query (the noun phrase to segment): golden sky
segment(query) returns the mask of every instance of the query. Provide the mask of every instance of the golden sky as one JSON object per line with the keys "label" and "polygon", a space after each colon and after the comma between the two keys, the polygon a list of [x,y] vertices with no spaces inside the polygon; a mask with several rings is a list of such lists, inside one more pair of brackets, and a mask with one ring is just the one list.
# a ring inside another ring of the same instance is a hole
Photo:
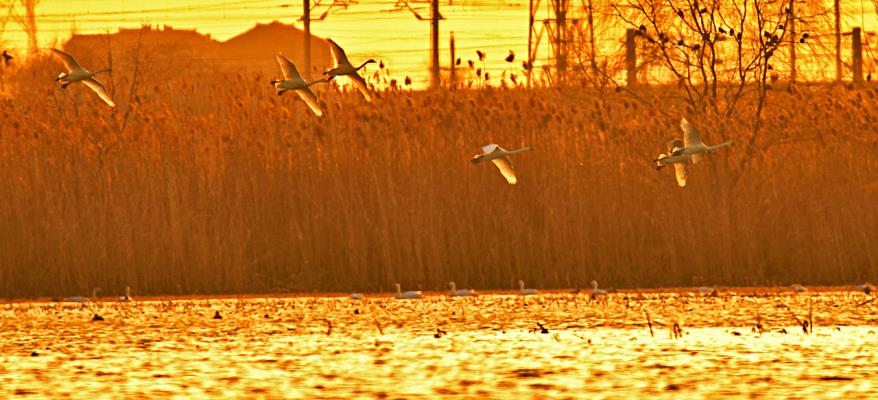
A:
{"label": "golden sky", "polygon": [[[172,26],[178,29],[193,29],[223,41],[258,24],[276,20],[301,26],[302,0],[94,0],[82,1],[60,0],[41,0],[36,9],[40,45],[45,46],[60,45],[75,31],[81,33],[115,32],[120,27],[134,28],[143,24]],[[393,11],[396,0],[361,0],[345,9],[335,7],[325,20],[312,22],[312,34],[332,38],[345,47],[352,60],[374,58],[385,62],[395,77],[411,76],[419,87],[428,82],[429,48],[429,22],[416,19],[412,12],[404,9]],[[448,50],[449,35],[453,30],[457,44],[457,55],[465,60],[476,59],[476,49],[487,52],[487,69],[495,76],[508,69],[520,74],[520,63],[525,59],[528,30],[528,0],[441,0],[440,5],[441,13],[447,18],[440,23],[440,60],[444,68],[451,62]],[[868,31],[875,26],[875,5],[869,0],[843,1],[845,12],[844,29],[862,24]],[[0,47],[12,49],[16,53],[24,55],[27,45],[26,38],[18,24],[9,20],[0,39]],[[603,47],[616,49],[621,45],[622,37],[603,39]],[[429,17],[428,3],[412,3],[422,17]],[[510,49],[517,54],[513,69],[504,60]],[[315,8],[313,19],[327,10],[330,0]],[[547,55],[548,47],[544,36],[537,63]],[[873,36],[866,43],[878,43]],[[547,0],[540,11],[546,13]]]}

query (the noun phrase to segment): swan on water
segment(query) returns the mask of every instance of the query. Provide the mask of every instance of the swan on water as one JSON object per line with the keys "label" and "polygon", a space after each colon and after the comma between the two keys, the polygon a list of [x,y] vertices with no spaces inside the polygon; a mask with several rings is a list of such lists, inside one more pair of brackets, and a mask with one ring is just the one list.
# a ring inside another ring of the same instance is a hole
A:
{"label": "swan on water", "polygon": [[516,150],[508,151],[496,144],[490,144],[482,147],[483,153],[475,155],[471,160],[472,163],[477,163],[490,160],[495,164],[503,176],[505,177],[509,184],[516,184],[517,180],[512,163],[508,156],[532,150],[531,146],[526,146]]}
{"label": "swan on water", "polygon": [[606,291],[598,288],[598,284],[596,280],[591,280],[592,289],[590,292],[591,298],[595,298],[608,295]]}
{"label": "swan on water", "polygon": [[310,86],[315,84],[328,82],[331,78],[327,79],[325,78],[316,80],[309,83],[304,80],[298,72],[294,64],[287,58],[279,53],[276,58],[284,76],[284,80],[272,80],[271,82],[275,87],[279,96],[288,91],[294,91],[309,107],[318,117],[323,117],[323,112],[321,109],[316,95],[310,90]]}
{"label": "swan on water", "polygon": [[401,292],[401,285],[398,283],[395,284],[397,291],[394,298],[399,299],[420,299],[422,295],[421,296],[421,291],[411,291]]}
{"label": "swan on water", "polygon": [[455,282],[451,281],[453,282],[449,282],[449,283],[451,290],[450,295],[453,297],[471,296],[475,296],[476,295],[475,291],[474,291],[470,289],[457,289],[456,286]]}
{"label": "swan on water", "polygon": [[64,301],[71,302],[80,302],[93,301],[97,301],[97,293],[102,289],[99,287],[95,287],[92,291],[92,295],[91,297],[81,296],[74,296],[64,299]]}
{"label": "swan on water", "polygon": [[705,154],[730,145],[733,143],[730,140],[717,145],[711,146],[704,144],[701,140],[699,130],[684,117],[681,119],[680,126],[684,134],[682,147],[678,146],[672,149],[670,156],[678,156],[684,154],[692,155],[692,162],[696,163],[702,160]]}
{"label": "swan on water", "polygon": [[118,301],[125,302],[130,302],[134,300],[131,296],[131,291],[130,286],[126,286],[125,289],[125,295],[118,298]]}
{"label": "swan on water", "polygon": [[351,293],[350,298],[354,300],[360,300],[364,298],[363,294],[361,293]]}
{"label": "swan on water", "polygon": [[61,73],[55,81],[63,81],[61,86],[63,90],[72,83],[81,82],[97,93],[99,97],[111,107],[115,107],[115,104],[106,90],[105,86],[94,77],[98,74],[111,71],[110,67],[91,72],[81,66],[74,57],[67,53],[57,49],[52,48],[51,50],[65,65],[68,71],[67,73]]}
{"label": "swan on water", "polygon": [[674,149],[683,147],[683,141],[680,139],[674,139],[668,142],[668,153],[659,155],[654,161],[656,164],[656,170],[659,170],[665,166],[673,164],[675,169],[675,173],[677,182],[680,187],[685,187],[688,177],[687,173],[688,163],[692,160],[692,156],[688,154],[672,155]]}
{"label": "swan on water", "polygon": [[808,291],[808,289],[802,285],[800,284],[793,284],[789,287],[793,290],[798,293],[803,293]]}
{"label": "swan on water", "polygon": [[376,61],[372,59],[367,60],[357,67],[353,66],[348,59],[343,49],[335,42],[331,39],[327,39],[330,45],[331,52],[336,62],[336,67],[322,73],[330,79],[339,76],[347,76],[353,81],[368,103],[372,101],[372,96],[364,79],[357,72],[370,63],[375,63]]}
{"label": "swan on water", "polygon": [[519,295],[525,296],[532,295],[538,295],[538,291],[535,289],[529,288],[525,288],[525,284],[523,280],[518,281],[520,289],[519,291]]}

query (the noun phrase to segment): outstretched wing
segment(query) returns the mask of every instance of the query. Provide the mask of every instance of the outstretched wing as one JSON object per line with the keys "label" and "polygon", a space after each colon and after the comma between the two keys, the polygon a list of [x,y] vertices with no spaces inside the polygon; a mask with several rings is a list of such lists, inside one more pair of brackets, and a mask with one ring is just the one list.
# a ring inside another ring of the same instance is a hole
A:
{"label": "outstretched wing", "polygon": [[684,143],[683,140],[679,139],[673,139],[667,143],[668,150],[668,154],[672,154],[674,150],[675,149],[684,147]]}
{"label": "outstretched wing", "polygon": [[318,100],[315,94],[308,88],[304,88],[295,90],[295,91],[299,96],[319,118],[323,116],[323,112],[320,108]]}
{"label": "outstretched wing", "polygon": [[694,145],[702,144],[699,133],[698,129],[685,118],[681,118],[680,126],[684,134],[683,139],[684,146],[688,147]]}
{"label": "outstretched wing", "polygon": [[82,68],[75,58],[69,54],[58,49],[52,48],[51,50],[65,65],[68,71],[71,72],[77,69],[82,69]]}
{"label": "outstretched wing", "polygon": [[685,187],[688,178],[687,171],[687,163],[675,163],[674,165],[675,169],[675,173],[677,182],[680,187]]}
{"label": "outstretched wing", "polygon": [[346,64],[350,64],[343,49],[335,42],[331,39],[327,39],[330,45],[330,49],[337,66],[345,65]]}
{"label": "outstretched wing", "polygon": [[371,102],[372,100],[371,94],[364,79],[356,72],[348,75],[355,84],[364,97],[367,102]]}
{"label": "outstretched wing", "polygon": [[298,72],[294,64],[286,57],[279,53],[275,56],[284,76],[284,80],[301,79],[301,77]]}
{"label": "outstretched wing", "polygon": [[482,147],[482,149],[483,153],[490,153],[492,152],[499,147],[497,144],[489,144]]}
{"label": "outstretched wing", "polygon": [[115,107],[113,100],[107,92],[105,86],[99,81],[93,77],[91,77],[81,81],[86,85],[94,91],[104,101],[111,107]]}
{"label": "outstretched wing", "polygon": [[509,184],[516,184],[517,180],[511,161],[506,157],[502,157],[491,160],[497,167],[500,171],[503,176],[505,177]]}

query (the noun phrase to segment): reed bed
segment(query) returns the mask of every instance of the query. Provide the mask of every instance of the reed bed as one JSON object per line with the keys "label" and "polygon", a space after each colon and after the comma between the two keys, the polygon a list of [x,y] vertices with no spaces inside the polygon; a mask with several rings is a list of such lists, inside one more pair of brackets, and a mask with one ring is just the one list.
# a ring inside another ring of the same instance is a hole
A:
{"label": "reed bed", "polygon": [[[750,148],[753,99],[745,98],[735,115],[723,118],[687,111],[674,88],[641,89],[642,102],[623,92],[585,88],[386,91],[371,105],[355,93],[326,88],[318,91],[329,115],[319,120],[294,95],[277,97],[267,83],[269,77],[153,63],[139,67],[138,75],[118,66],[108,83],[120,107],[111,111],[82,86],[59,90],[50,80],[60,66],[48,59],[36,59],[30,66],[4,74],[0,129],[0,297],[56,296],[88,293],[96,286],[109,293],[131,286],[136,294],[199,294],[386,290],[397,282],[410,289],[442,289],[452,279],[462,287],[515,289],[518,278],[537,288],[584,287],[594,278],[606,287],[649,287],[712,284],[837,284],[878,279],[878,145],[876,89],[818,85],[771,92],[763,129]],[[677,188],[671,170],[655,171],[650,162],[671,138],[679,137],[678,115],[686,115],[701,128],[706,143],[735,140],[737,144],[692,167],[687,188]],[[528,144],[536,149],[514,159],[520,184],[508,185],[491,165],[467,162],[481,145],[494,142],[510,148]]]}

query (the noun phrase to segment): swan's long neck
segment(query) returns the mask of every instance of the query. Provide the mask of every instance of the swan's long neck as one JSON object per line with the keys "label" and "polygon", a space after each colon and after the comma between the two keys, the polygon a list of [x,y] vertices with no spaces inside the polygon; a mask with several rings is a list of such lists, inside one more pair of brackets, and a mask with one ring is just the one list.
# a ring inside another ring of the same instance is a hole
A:
{"label": "swan's long neck", "polygon": [[364,62],[353,70],[358,71],[366,66],[371,61],[368,61]]}
{"label": "swan's long neck", "polygon": [[89,76],[92,77],[100,73],[106,72],[110,72],[111,70],[111,68],[105,68],[101,69],[91,73]]}
{"label": "swan's long neck", "polygon": [[455,282],[450,282],[450,285],[452,293],[456,292],[456,286]]}
{"label": "swan's long neck", "polygon": [[730,141],[726,141],[726,142],[717,145],[711,146],[707,146],[710,151],[725,147],[729,146],[734,142]]}
{"label": "swan's long neck", "polygon": [[315,84],[320,83],[328,83],[329,81],[328,79],[324,78],[323,79],[319,79],[306,84],[309,87]]}
{"label": "swan's long neck", "polygon": [[518,283],[519,283],[520,289],[522,291],[524,291],[525,287],[524,282],[520,280]]}
{"label": "swan's long neck", "polygon": [[126,298],[130,298],[131,297],[130,294],[130,287],[126,286]]}
{"label": "swan's long neck", "polygon": [[593,290],[597,290],[598,288],[598,283],[595,281],[590,282],[592,283]]}
{"label": "swan's long neck", "polygon": [[529,146],[525,146],[525,147],[515,150],[510,151],[507,153],[511,154],[515,154],[531,150],[531,147]]}
{"label": "swan's long neck", "polygon": [[401,288],[400,284],[396,284],[397,292],[398,296],[399,295],[403,294],[401,292]]}

